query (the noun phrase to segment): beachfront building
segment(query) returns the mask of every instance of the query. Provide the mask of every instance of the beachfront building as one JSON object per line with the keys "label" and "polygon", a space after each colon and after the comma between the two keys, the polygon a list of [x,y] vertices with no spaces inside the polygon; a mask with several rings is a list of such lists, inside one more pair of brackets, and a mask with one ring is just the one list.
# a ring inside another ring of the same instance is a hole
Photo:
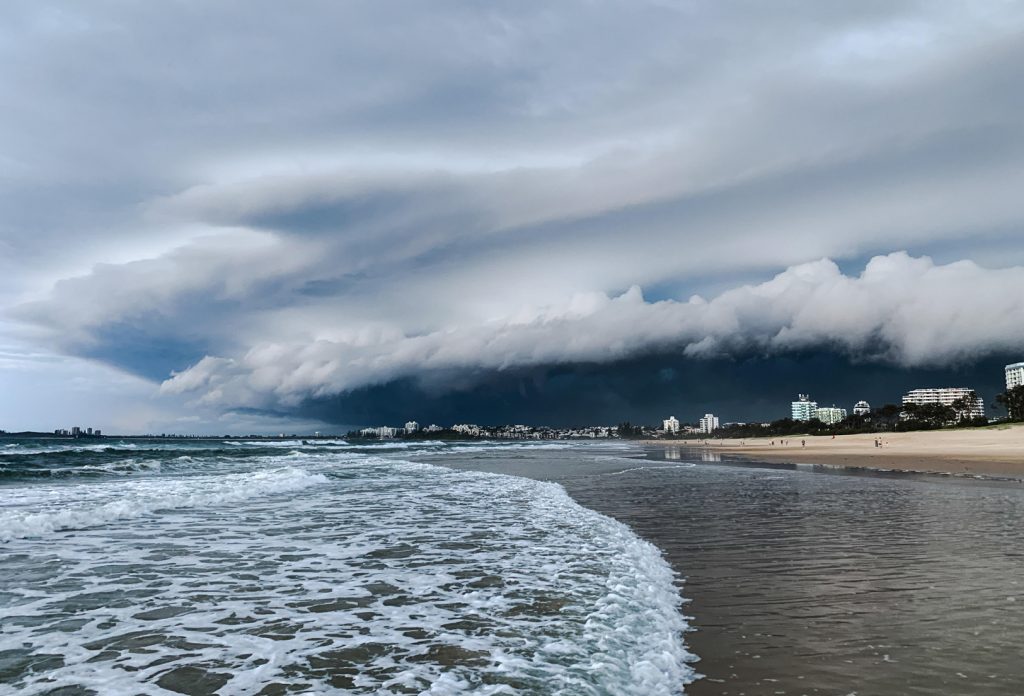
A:
{"label": "beachfront building", "polygon": [[667,419],[663,420],[663,430],[665,434],[678,434],[680,430],[680,422],[673,416],[671,416]]}
{"label": "beachfront building", "polygon": [[1006,389],[1009,390],[1017,387],[1024,386],[1024,362],[1019,362],[1005,366],[1005,371]]}
{"label": "beachfront building", "polygon": [[397,429],[392,427],[384,426],[360,429],[359,433],[364,437],[375,437],[381,439],[391,439],[395,437],[397,433]]}
{"label": "beachfront building", "polygon": [[418,422],[412,420],[405,423],[404,429],[406,434],[412,434],[418,432],[420,428]]}
{"label": "beachfront building", "polygon": [[699,426],[699,430],[701,433],[708,434],[719,428],[719,418],[708,412],[704,417],[700,419]]}
{"label": "beachfront building", "polygon": [[937,404],[945,406],[951,406],[960,399],[971,398],[971,404],[967,409],[958,413],[958,419],[985,417],[984,400],[972,389],[964,387],[953,388],[917,389],[908,392],[902,399],[903,405],[912,404],[918,405]]}
{"label": "beachfront building", "polygon": [[871,410],[870,404],[865,400],[861,400],[856,403],[853,409],[853,414],[860,416],[870,415]]}
{"label": "beachfront building", "polygon": [[831,407],[818,408],[815,412],[815,417],[823,423],[831,425],[845,420],[847,416],[847,410],[833,406]]}
{"label": "beachfront building", "polygon": [[815,417],[817,408],[817,403],[810,400],[808,395],[803,394],[799,394],[797,401],[792,402],[791,407],[791,418],[795,421],[808,421]]}

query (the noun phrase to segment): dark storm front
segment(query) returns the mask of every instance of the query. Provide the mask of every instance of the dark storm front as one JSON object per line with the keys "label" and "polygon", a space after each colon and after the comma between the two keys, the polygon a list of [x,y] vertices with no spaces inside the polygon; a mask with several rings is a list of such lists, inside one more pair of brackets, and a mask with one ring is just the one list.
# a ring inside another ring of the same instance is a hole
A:
{"label": "dark storm front", "polygon": [[106,442],[102,446],[24,441],[1,443],[0,466],[0,693],[131,694],[435,693],[678,694],[692,675],[682,640],[685,628],[672,571],[655,547],[637,538],[626,526],[578,505],[557,485],[519,477],[464,471],[409,461],[414,454],[439,463],[465,456],[507,456],[541,461],[571,445],[441,444],[353,447],[344,442]]}

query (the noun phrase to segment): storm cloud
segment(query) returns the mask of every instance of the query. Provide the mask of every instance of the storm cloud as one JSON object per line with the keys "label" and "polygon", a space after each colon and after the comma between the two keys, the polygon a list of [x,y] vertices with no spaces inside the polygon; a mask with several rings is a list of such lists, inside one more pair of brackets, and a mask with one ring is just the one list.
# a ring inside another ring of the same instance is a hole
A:
{"label": "storm cloud", "polygon": [[990,272],[969,261],[936,267],[930,260],[894,254],[872,259],[858,277],[843,276],[836,264],[827,260],[799,265],[764,283],[730,290],[709,301],[696,295],[687,302],[646,302],[637,286],[614,298],[600,293],[576,295],[563,305],[521,310],[513,316],[469,327],[454,327],[415,336],[376,333],[335,340],[258,344],[238,358],[208,357],[163,383],[164,393],[201,392],[203,401],[253,407],[287,405],[417,375],[430,382],[436,372],[447,378],[457,371],[499,371],[538,365],[615,362],[646,353],[676,350],[686,357],[707,358],[802,351],[827,346],[850,355],[912,367],[929,367],[977,359],[993,352],[1007,352],[1024,342],[1024,267]]}
{"label": "storm cloud", "polygon": [[534,366],[619,365],[657,353],[705,362],[829,350],[848,362],[914,370],[956,366],[1021,349],[1024,320],[1024,206],[1019,191],[1024,165],[1024,12],[1012,5],[947,2],[698,3],[653,1],[598,3],[310,3],[288,8],[264,2],[158,5],[11,3],[0,9],[0,70],[8,106],[0,115],[0,288],[6,345],[129,373],[149,384],[155,400],[212,414],[245,408],[288,414],[315,400],[397,382],[433,394],[464,391]]}

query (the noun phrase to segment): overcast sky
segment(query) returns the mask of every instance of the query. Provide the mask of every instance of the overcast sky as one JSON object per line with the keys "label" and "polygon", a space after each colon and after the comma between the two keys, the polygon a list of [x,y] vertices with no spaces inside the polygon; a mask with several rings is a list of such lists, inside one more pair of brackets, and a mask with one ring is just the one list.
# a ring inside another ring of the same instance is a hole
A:
{"label": "overcast sky", "polygon": [[[7,2],[0,9],[0,429],[93,425],[119,431],[273,431],[373,422],[405,412],[419,419],[574,420],[572,394],[602,394],[605,410],[578,415],[642,419],[671,404],[685,421],[718,404],[749,401],[757,385],[734,388],[727,367],[756,364],[776,378],[794,360],[824,360],[842,375],[818,368],[777,389],[836,394],[857,370],[932,380],[991,373],[998,385],[998,361],[1024,353],[1024,5],[1008,2],[491,2],[246,2]],[[722,420],[779,417],[783,412],[737,409]],[[711,399],[699,375],[706,367],[718,388],[734,391]]]}

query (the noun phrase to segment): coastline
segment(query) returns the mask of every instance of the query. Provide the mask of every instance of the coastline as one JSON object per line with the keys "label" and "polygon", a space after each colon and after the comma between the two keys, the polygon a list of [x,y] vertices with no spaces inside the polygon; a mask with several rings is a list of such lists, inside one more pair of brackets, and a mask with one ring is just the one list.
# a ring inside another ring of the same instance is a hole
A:
{"label": "coastline", "polygon": [[[645,440],[643,444],[652,445],[686,447],[770,463],[809,464],[829,467],[944,475],[1024,480],[1024,423],[991,428],[901,432],[890,432],[829,436],[792,436],[780,438],[766,438],[691,440]],[[874,446],[877,439],[882,446]]]}
{"label": "coastline", "polygon": [[[703,676],[685,687],[686,696],[733,696],[737,694],[962,693],[974,687],[997,696],[1018,695],[1020,621],[1005,617],[1023,611],[1024,600],[1003,581],[1019,571],[1019,557],[1005,553],[1007,541],[1021,535],[1013,512],[1022,492],[1015,484],[992,496],[990,486],[916,476],[832,476],[760,467],[728,462],[741,457],[718,447],[706,459],[692,441],[680,441],[645,442],[640,452],[587,452],[583,446],[511,456],[496,449],[444,458],[444,466],[535,478],[560,483],[578,504],[626,524],[635,534],[658,547],[674,569],[690,629],[685,636],[686,649],[700,659],[693,667]],[[979,624],[987,627],[983,641],[973,632]]]}

